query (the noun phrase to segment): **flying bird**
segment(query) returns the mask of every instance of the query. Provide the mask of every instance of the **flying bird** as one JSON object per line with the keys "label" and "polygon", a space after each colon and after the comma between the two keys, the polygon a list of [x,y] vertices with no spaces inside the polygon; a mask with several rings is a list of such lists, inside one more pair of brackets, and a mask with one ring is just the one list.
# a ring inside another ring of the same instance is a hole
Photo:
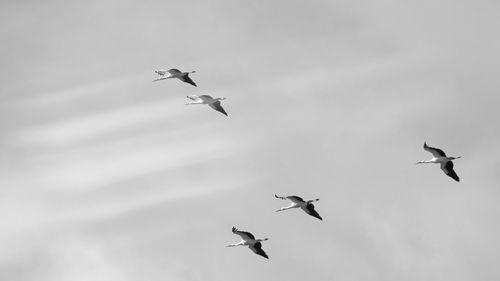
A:
{"label": "flying bird", "polygon": [[262,241],[267,241],[268,239],[269,238],[259,239],[255,239],[254,235],[248,232],[239,230],[233,226],[232,228],[232,232],[237,235],[239,235],[242,239],[243,240],[238,243],[227,245],[227,247],[243,246],[247,246],[256,254],[264,257],[267,259],[269,259],[268,255],[266,254],[262,248]]}
{"label": "flying bird", "polygon": [[194,73],[197,71],[185,72],[181,72],[181,71],[177,69],[172,69],[166,70],[160,69],[162,70],[157,70],[154,72],[161,76],[153,80],[153,82],[171,78],[177,78],[186,83],[188,83],[196,87],[197,86],[195,83],[189,76],[190,73]]}
{"label": "flying bird", "polygon": [[461,156],[455,157],[447,157],[443,150],[428,146],[425,141],[423,146],[424,150],[425,150],[429,152],[433,155],[433,158],[429,160],[425,160],[417,162],[416,164],[431,163],[439,163],[441,168],[445,174],[452,178],[456,181],[459,182],[459,178],[455,171],[454,170],[454,165],[452,161],[453,160],[461,158]]}
{"label": "flying bird", "polygon": [[286,207],[283,207],[276,211],[277,212],[278,212],[294,208],[299,208],[299,207],[309,215],[319,219],[320,220],[322,220],[322,217],[317,213],[313,204],[311,203],[314,202],[319,201],[319,198],[311,200],[304,201],[301,197],[295,196],[290,196],[282,197],[275,195],[275,197],[279,199],[285,200],[287,199],[292,201],[292,204]]}
{"label": "flying bird", "polygon": [[221,103],[222,102],[219,101],[227,99],[225,97],[221,98],[212,98],[211,96],[207,95],[191,95],[186,97],[192,101],[188,101],[190,102],[185,105],[200,104],[207,104],[212,108],[217,111],[220,112],[225,115],[228,116],[228,115],[224,109],[222,108]]}

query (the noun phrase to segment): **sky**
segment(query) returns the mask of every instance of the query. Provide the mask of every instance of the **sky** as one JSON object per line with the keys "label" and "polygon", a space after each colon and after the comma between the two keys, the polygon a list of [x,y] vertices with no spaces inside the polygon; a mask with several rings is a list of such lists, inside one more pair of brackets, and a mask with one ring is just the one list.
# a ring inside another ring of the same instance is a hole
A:
{"label": "sky", "polygon": [[[1,61],[0,98],[0,279],[13,281],[254,280],[381,280],[491,281],[500,279],[500,225],[498,220],[500,191],[499,76],[500,50],[498,1],[397,0],[365,1],[6,1],[0,4]],[[462,180],[458,183],[443,174],[437,165],[413,165],[432,156],[422,149],[423,141],[461,159],[455,161],[455,169]],[[233,226],[252,232],[258,238],[269,238],[262,247],[270,257],[269,261],[245,249],[224,247],[240,240],[230,232]],[[299,196],[306,199],[321,198],[315,205],[323,221],[316,220],[299,210],[274,212],[289,203],[274,198],[274,194]],[[230,117],[200,105],[184,107],[190,94],[204,94],[228,98],[222,102]],[[189,70],[198,87],[172,80],[151,83],[158,68]]]}

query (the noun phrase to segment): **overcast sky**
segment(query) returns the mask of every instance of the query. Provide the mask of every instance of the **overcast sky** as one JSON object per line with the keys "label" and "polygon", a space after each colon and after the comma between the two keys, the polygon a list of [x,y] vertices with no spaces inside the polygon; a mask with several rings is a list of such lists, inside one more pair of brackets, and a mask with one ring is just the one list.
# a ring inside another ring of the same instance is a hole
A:
{"label": "overcast sky", "polygon": [[[500,281],[500,220],[500,140],[499,125],[500,54],[498,1],[392,0],[368,1],[7,1],[0,3],[1,62],[0,95],[0,279],[12,281],[259,280],[379,280]],[[438,165],[413,165],[432,156],[421,148],[424,141],[462,159],[454,161],[460,184],[443,174]],[[288,203],[274,198],[274,194],[322,199],[315,206],[325,221],[316,220],[299,210],[273,212]],[[232,225],[255,234],[259,238],[269,237],[263,247],[270,257],[269,261],[242,247],[225,248],[240,239],[231,233]],[[207,94],[228,98],[223,103],[229,118],[205,106],[183,106],[190,94]],[[172,80],[151,83],[156,68],[176,68],[197,73],[190,75],[199,87]]]}

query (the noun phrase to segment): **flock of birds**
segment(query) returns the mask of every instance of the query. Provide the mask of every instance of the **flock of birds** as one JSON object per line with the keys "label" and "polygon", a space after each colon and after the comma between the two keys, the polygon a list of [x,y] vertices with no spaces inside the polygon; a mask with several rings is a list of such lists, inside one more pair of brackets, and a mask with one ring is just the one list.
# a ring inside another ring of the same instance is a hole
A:
{"label": "flock of birds", "polygon": [[[227,98],[214,98],[208,95],[191,95],[186,97],[191,100],[185,105],[202,104],[206,104],[215,110],[220,112],[225,115],[228,116],[226,112],[222,107],[220,101]],[[192,85],[196,87],[198,86],[196,84],[189,76],[190,73],[194,73],[197,71],[185,72],[181,72],[180,70],[176,69],[165,70],[161,69],[154,72],[161,76],[153,80],[153,82],[172,78],[176,78],[184,82]]]}
{"label": "flock of birds", "polygon": [[[439,164],[441,169],[446,175],[459,182],[460,180],[454,169],[453,160],[461,158],[461,156],[455,157],[448,157],[443,150],[429,146],[424,142],[423,148],[434,156],[429,160],[424,160],[416,162],[416,164],[434,163]],[[269,238],[260,239],[256,239],[252,233],[246,231],[242,231],[233,226],[232,233],[240,236],[242,240],[238,243],[230,244],[226,247],[247,246],[256,254],[268,259],[269,257],[262,248],[262,241],[267,241]],[[298,196],[288,196],[284,197],[275,195],[276,198],[284,200],[290,200],[292,203],[288,206],[280,208],[275,212],[279,212],[295,208],[300,208],[309,215],[322,221],[322,218],[315,209],[315,206],[311,203],[319,201],[319,198],[311,200],[304,200]],[[227,98],[214,98],[208,95],[191,95],[186,97],[191,100],[185,105],[202,104],[206,104],[215,110],[227,116],[228,115],[221,105],[221,101]],[[197,87],[196,83],[188,75],[196,71],[187,72],[183,72],[177,69],[173,69],[165,70],[161,70],[154,71],[160,76],[152,81],[153,82],[172,78],[176,78],[184,82]]]}

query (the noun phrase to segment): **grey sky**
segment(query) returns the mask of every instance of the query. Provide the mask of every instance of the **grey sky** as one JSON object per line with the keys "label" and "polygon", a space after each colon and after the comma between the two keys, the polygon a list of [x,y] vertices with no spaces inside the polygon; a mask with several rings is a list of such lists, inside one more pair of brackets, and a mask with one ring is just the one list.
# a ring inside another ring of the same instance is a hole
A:
{"label": "grey sky", "polygon": [[[499,112],[499,5],[497,1],[32,1],[3,1],[0,5],[1,58],[0,95],[0,279],[13,281],[252,280],[437,280],[442,281],[499,280],[499,180],[500,155]],[[454,164],[462,182],[457,183],[444,175],[436,165],[414,166],[414,162],[431,157],[421,148],[424,140],[453,156],[464,156]],[[263,244],[270,261],[253,254],[247,249],[223,247],[239,240],[230,230],[233,225],[271,239]],[[325,221],[319,222],[297,210],[275,213],[285,203],[274,198],[274,194],[322,199],[315,205]],[[229,119],[205,106],[184,107],[187,94],[204,94],[229,98],[223,102]],[[199,88],[176,81],[151,82],[156,68],[174,68],[198,71],[191,76]]]}

